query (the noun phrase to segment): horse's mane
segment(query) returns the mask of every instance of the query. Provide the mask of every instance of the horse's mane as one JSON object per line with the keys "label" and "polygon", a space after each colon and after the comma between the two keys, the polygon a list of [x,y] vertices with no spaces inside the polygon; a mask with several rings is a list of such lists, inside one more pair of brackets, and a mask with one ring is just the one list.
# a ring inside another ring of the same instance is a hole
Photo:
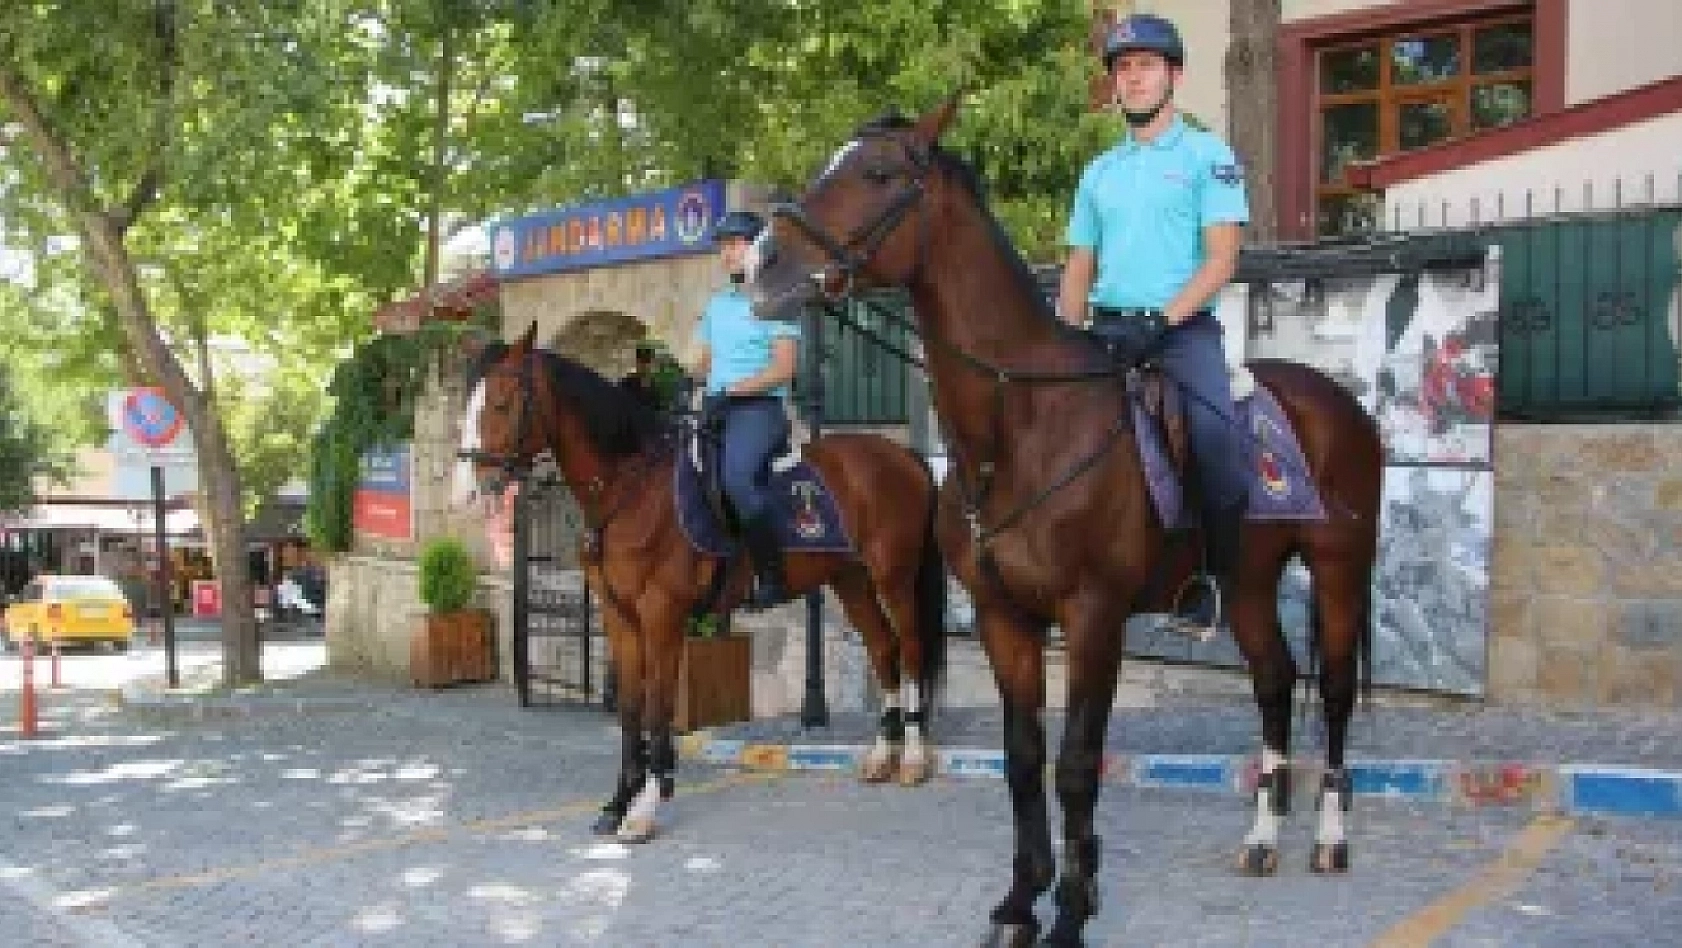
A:
{"label": "horse's mane", "polygon": [[[1062,329],[1068,329],[1085,342],[1085,334],[1074,330],[1056,316],[1052,306],[1040,290],[1039,281],[1010,238],[991,209],[987,199],[985,181],[973,165],[958,154],[937,143],[930,149],[930,157],[938,168],[958,182],[973,199],[1006,266],[1029,293],[1036,313]],[[910,130],[916,123],[892,107],[882,114],[862,124],[855,133],[857,138]]]}
{"label": "horse's mane", "polygon": [[[625,389],[587,367],[552,350],[532,349],[552,389],[559,398],[580,420],[595,452],[608,459],[628,457],[639,453],[668,430],[667,417],[638,399]],[[469,388],[475,387],[493,368],[507,357],[511,347],[503,341],[490,341],[469,369]]]}

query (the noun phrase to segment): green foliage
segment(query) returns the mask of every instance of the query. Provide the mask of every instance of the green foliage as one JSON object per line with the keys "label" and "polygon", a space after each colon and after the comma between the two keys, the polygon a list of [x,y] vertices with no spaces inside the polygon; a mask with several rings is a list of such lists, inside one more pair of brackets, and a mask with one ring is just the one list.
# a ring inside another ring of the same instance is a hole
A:
{"label": "green foliage", "polygon": [[419,596],[433,614],[445,614],[462,610],[470,603],[476,587],[477,569],[471,556],[461,541],[452,537],[438,537],[427,542],[422,551],[418,562]]}
{"label": "green foliage", "polygon": [[686,627],[686,637],[697,638],[705,639],[727,637],[727,623],[714,613],[707,613],[700,616],[691,618]]}
{"label": "green foliage", "polygon": [[335,552],[349,551],[353,541],[352,500],[360,475],[361,456],[370,449],[395,445],[412,440],[416,403],[430,372],[453,370],[450,354],[458,350],[462,335],[478,329],[470,323],[428,322],[411,334],[381,334],[363,342],[335,370],[326,392],[333,400],[332,411],[310,440],[308,477],[309,499],[305,517],[305,531],[315,548]]}
{"label": "green foliage", "polygon": [[13,389],[6,366],[0,363],[0,513],[12,513],[27,509],[34,502],[34,488],[40,479],[62,479],[68,471],[69,458],[55,452],[49,430],[29,409]]}

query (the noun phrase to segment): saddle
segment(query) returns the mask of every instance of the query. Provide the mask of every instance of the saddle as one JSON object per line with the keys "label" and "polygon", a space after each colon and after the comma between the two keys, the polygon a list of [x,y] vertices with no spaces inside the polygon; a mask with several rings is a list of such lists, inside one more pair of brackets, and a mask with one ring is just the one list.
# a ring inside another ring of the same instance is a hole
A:
{"label": "saddle", "polygon": [[[723,443],[723,422],[721,417],[700,417],[690,428],[684,439],[688,461],[699,478],[709,512],[732,537],[740,537],[740,519],[722,485],[722,467],[720,461]],[[800,455],[786,435],[777,445],[759,473],[760,479],[768,483],[775,474],[791,471],[801,463]]]}
{"label": "saddle", "polygon": [[[1244,435],[1240,446],[1251,481],[1245,518],[1254,522],[1322,522],[1327,515],[1317,486],[1313,482],[1295,430],[1276,396],[1258,385],[1247,367],[1229,363],[1228,369],[1235,410],[1234,423]],[[1195,477],[1189,479],[1190,441],[1184,414],[1182,392],[1149,357],[1141,362],[1127,361],[1122,372],[1146,483],[1162,522],[1170,528],[1196,526]]]}
{"label": "saddle", "polygon": [[[1123,373],[1123,383],[1136,412],[1154,426],[1163,443],[1174,471],[1183,478],[1191,460],[1189,434],[1185,422],[1182,393],[1162,369],[1159,359],[1149,351],[1161,331],[1160,327],[1147,324],[1133,334],[1091,333],[1098,343],[1108,351]],[[1227,366],[1230,391],[1239,417],[1247,415],[1247,401],[1256,391],[1256,382],[1249,369],[1229,356]]]}
{"label": "saddle", "polygon": [[[722,441],[720,426],[697,422],[684,431],[674,469],[675,495],[679,524],[695,550],[711,556],[733,556],[741,547],[741,523],[722,485],[719,458]],[[778,445],[761,474],[773,499],[775,527],[783,549],[792,552],[854,552],[834,497],[821,475],[786,438]]]}

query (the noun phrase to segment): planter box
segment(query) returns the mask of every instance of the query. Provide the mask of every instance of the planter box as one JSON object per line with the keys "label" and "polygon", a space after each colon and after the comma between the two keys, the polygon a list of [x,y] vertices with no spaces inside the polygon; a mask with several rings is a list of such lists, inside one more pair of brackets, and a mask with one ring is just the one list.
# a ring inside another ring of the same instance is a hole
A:
{"label": "planter box", "polygon": [[487,610],[469,609],[450,613],[422,615],[411,640],[410,661],[411,681],[419,687],[438,687],[464,682],[487,682],[496,677],[492,632],[492,616]]}
{"label": "planter box", "polygon": [[674,720],[674,731],[680,735],[703,728],[749,720],[752,712],[751,689],[752,637],[744,635],[732,635],[719,638],[686,638],[680,666]]}

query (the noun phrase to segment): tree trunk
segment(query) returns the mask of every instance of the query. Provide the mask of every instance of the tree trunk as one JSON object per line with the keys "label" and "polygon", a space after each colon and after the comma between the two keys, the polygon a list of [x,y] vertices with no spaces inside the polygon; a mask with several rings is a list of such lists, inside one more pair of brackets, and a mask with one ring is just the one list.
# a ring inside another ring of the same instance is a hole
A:
{"label": "tree trunk", "polygon": [[439,276],[441,249],[441,217],[446,176],[451,86],[454,62],[453,25],[446,16],[443,23],[436,77],[437,93],[432,163],[427,212],[427,230],[423,272],[423,289],[428,305],[427,312],[420,318],[423,323],[430,319],[434,288]]}
{"label": "tree trunk", "polygon": [[1281,15],[1281,0],[1230,0],[1230,45],[1225,58],[1225,71],[1231,144],[1245,166],[1251,223],[1247,230],[1251,241],[1271,241],[1278,233],[1277,189],[1279,173],[1276,135],[1278,106],[1277,44]]}
{"label": "tree trunk", "polygon": [[261,681],[261,652],[255,618],[252,581],[245,552],[245,535],[239,474],[227,435],[210,399],[193,386],[177,356],[161,341],[123,238],[104,214],[78,213],[77,218],[89,259],[114,299],[122,327],[139,361],[184,414],[197,450],[200,487],[209,517],[203,526],[209,537],[221,587],[224,667],[224,683],[233,686]]}
{"label": "tree trunk", "polygon": [[109,293],[133,357],[182,412],[195,441],[199,472],[211,516],[204,526],[219,564],[223,605],[224,683],[235,685],[261,681],[260,654],[249,566],[246,558],[239,474],[227,435],[211,401],[193,386],[176,354],[164,344],[139,283],[137,271],[124,239],[136,216],[156,199],[164,179],[163,152],[172,113],[172,90],[178,47],[174,40],[174,6],[159,7],[160,66],[157,147],[152,163],[139,177],[128,200],[114,209],[101,209],[94,199],[86,176],[71,146],[39,106],[33,89],[8,60],[0,58],[0,96],[38,154],[78,232],[84,256]]}

